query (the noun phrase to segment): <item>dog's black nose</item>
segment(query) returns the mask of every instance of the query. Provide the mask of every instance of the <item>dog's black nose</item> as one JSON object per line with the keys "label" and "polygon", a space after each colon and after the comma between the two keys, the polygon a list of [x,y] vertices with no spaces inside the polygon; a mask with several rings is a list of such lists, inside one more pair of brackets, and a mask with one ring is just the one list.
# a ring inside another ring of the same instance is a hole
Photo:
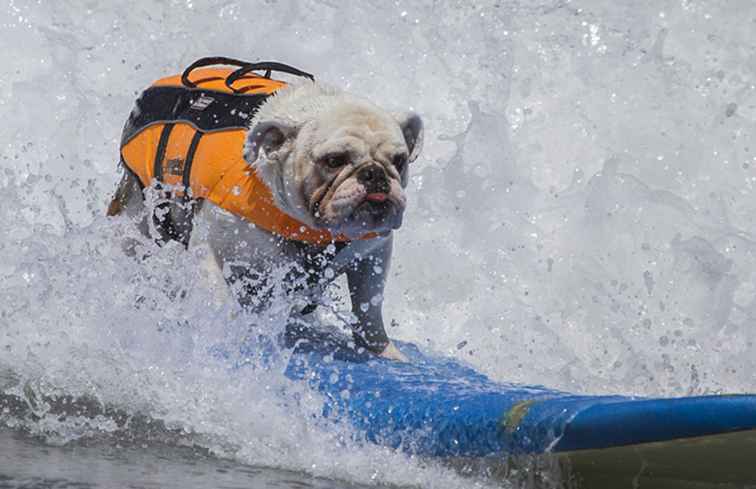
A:
{"label": "dog's black nose", "polygon": [[360,169],[357,174],[357,180],[366,187],[367,192],[379,192],[386,193],[390,190],[387,177],[383,169],[379,165],[371,164]]}

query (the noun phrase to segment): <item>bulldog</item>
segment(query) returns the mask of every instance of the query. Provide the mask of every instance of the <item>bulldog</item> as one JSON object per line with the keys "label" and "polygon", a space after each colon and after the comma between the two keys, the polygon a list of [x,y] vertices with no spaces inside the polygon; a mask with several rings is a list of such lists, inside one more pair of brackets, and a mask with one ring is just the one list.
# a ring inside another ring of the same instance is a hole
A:
{"label": "bulldog", "polygon": [[[249,118],[241,144],[228,144],[230,151],[216,150],[212,138],[220,138],[217,128],[201,131],[202,105],[216,103],[216,110],[229,110],[220,93],[192,90],[185,105],[199,116],[176,116],[166,137],[165,114],[159,114],[135,127],[127,127],[121,149],[124,173],[108,212],[109,216],[124,213],[134,218],[144,234],[162,241],[177,240],[189,247],[208,246],[213,264],[243,308],[259,312],[270,305],[272,285],[282,284],[291,303],[291,318],[311,313],[321,301],[326,285],[345,273],[355,321],[351,326],[355,345],[382,357],[397,360],[407,360],[387,336],[382,313],[383,293],[389,270],[393,245],[393,231],[401,226],[406,204],[405,192],[410,163],[417,158],[422,148],[423,124],[417,113],[392,114],[361,98],[314,82],[306,82],[283,86],[263,98]],[[233,171],[227,168],[211,183],[197,183],[203,164],[213,168],[238,158],[243,177],[222,198],[214,194]],[[130,149],[139,134],[162,128],[156,157],[143,150]],[[174,93],[167,90],[141,96],[131,120],[145,117],[153,108],[150,104]],[[168,159],[176,133],[195,131],[184,158]],[[172,187],[165,183],[181,160],[191,169],[178,168],[183,175],[182,185]],[[145,192],[157,189],[161,199],[145,199]],[[199,163],[196,158],[203,153],[209,163]]]}

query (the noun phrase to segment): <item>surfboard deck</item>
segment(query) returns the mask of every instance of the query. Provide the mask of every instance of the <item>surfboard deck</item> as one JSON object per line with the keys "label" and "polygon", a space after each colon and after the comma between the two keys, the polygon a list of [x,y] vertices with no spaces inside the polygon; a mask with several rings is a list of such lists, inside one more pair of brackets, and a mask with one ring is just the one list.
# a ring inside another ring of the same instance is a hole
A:
{"label": "surfboard deck", "polygon": [[407,363],[384,360],[354,349],[348,338],[339,332],[314,329],[286,341],[293,349],[285,374],[291,379],[304,382],[324,396],[323,416],[330,419],[347,419],[365,440],[419,455],[434,457],[482,457],[531,454],[556,454],[588,488],[604,477],[650,477],[669,480],[746,483],[756,481],[756,395],[729,395],[655,399],[615,396],[576,395],[543,387],[496,382],[454,359],[425,353],[413,344],[397,342],[397,347],[411,360]]}

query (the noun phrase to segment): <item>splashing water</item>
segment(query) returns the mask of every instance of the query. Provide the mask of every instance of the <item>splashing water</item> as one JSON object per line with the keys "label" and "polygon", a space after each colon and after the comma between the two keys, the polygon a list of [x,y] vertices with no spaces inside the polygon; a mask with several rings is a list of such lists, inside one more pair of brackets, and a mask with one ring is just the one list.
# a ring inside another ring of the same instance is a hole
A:
{"label": "splashing water", "polygon": [[[140,239],[127,221],[102,216],[115,183],[120,129],[138,92],[156,78],[177,72],[200,56],[219,54],[246,59],[266,58],[284,61],[395,110],[411,108],[424,115],[427,131],[424,155],[411,169],[409,214],[398,237],[384,315],[396,321],[389,334],[463,359],[496,379],[543,384],[572,391],[669,395],[756,390],[756,237],[754,231],[756,168],[756,7],[751,1],[577,2],[398,2],[389,6],[320,2],[140,2],[102,7],[69,0],[52,3],[10,2],[0,8],[4,69],[0,76],[0,106],[7,118],[0,129],[0,384],[3,394],[28,400],[35,418],[2,418],[58,444],[120,430],[113,417],[68,417],[64,423],[48,411],[47,396],[82,397],[132,413],[143,413],[217,456],[353,482],[444,487],[487,483],[460,477],[440,465],[354,442],[347,426],[323,426],[314,418],[322,403],[316,394],[283,378],[281,362],[234,377],[207,351],[210,345],[242,339],[250,323],[203,274],[202,254],[165,246],[141,264],[123,255],[120,246],[125,237]],[[275,332],[282,313],[277,309],[253,321]]]}

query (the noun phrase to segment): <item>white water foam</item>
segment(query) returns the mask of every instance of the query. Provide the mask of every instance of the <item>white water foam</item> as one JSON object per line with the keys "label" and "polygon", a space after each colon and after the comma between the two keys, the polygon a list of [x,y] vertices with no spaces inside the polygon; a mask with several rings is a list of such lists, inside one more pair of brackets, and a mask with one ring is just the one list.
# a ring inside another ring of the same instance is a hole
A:
{"label": "white water foam", "polygon": [[[424,156],[412,167],[409,214],[399,234],[384,316],[397,322],[390,335],[463,358],[497,379],[543,384],[574,391],[662,395],[755,390],[756,242],[754,231],[756,168],[756,6],[749,0],[722,3],[683,1],[607,3],[598,1],[500,2],[399,2],[374,7],[358,2],[257,2],[141,1],[104,6],[68,0],[57,2],[10,2],[0,8],[2,60],[0,103],[5,119],[0,129],[0,369],[12,372],[8,393],[85,395],[160,419],[220,456],[350,481],[440,487],[484,484],[455,476],[447,469],[378,448],[352,445],[347,428],[322,427],[308,416],[318,411],[320,399],[274,370],[252,369],[244,381],[229,379],[224,366],[210,360],[206,346],[244,334],[246,324],[202,284],[201,256],[163,248],[141,267],[120,253],[119,240],[132,232],[127,223],[102,217],[114,186],[120,129],[138,92],[156,78],[177,72],[199,56],[214,55],[284,61],[396,110],[412,108],[425,116],[427,133]],[[30,428],[58,443],[114,428],[110,420],[72,421],[61,427],[45,416]],[[182,284],[186,295],[177,300],[173,284]]]}

